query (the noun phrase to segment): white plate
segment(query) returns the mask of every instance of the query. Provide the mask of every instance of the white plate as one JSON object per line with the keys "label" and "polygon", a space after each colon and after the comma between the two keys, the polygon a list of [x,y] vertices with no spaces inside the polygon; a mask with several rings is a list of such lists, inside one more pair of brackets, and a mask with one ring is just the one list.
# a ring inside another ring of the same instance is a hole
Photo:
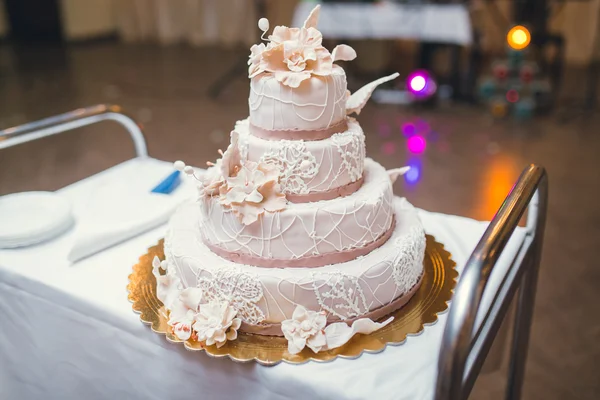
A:
{"label": "white plate", "polygon": [[21,192],[0,197],[0,247],[19,247],[41,242],[58,236],[72,225],[71,205],[68,200],[53,192]]}

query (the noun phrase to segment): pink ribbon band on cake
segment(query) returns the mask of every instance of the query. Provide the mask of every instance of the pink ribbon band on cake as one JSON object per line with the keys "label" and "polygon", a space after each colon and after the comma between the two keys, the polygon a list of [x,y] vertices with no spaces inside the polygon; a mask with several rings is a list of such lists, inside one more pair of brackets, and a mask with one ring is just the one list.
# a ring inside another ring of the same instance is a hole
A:
{"label": "pink ribbon band on cake", "polygon": [[331,200],[340,197],[344,197],[352,194],[358,190],[363,185],[363,176],[356,181],[343,186],[338,187],[322,192],[314,192],[306,194],[286,194],[286,199],[293,203],[304,203]]}
{"label": "pink ribbon band on cake", "polygon": [[390,227],[382,236],[362,247],[331,253],[302,257],[295,259],[269,259],[247,254],[234,253],[209,243],[204,243],[212,252],[223,258],[236,263],[265,268],[308,268],[321,267],[327,265],[347,262],[369,253],[384,244],[391,236],[394,230],[395,224],[394,218]]}
{"label": "pink ribbon band on cake", "polygon": [[344,119],[337,124],[321,130],[271,130],[255,126],[250,121],[249,126],[249,132],[255,136],[267,140],[302,140],[311,141],[322,140],[331,137],[333,134],[345,132],[348,128],[346,119]]}
{"label": "pink ribbon band on cake", "polygon": [[[343,321],[350,325],[356,320],[360,318],[368,318],[374,321],[377,321],[403,307],[410,300],[420,287],[424,276],[422,274],[417,283],[407,292],[389,303],[360,316]],[[272,324],[254,325],[242,322],[240,329],[241,332],[256,334],[274,336],[283,336],[280,323]],[[339,322],[340,320],[334,317],[330,319],[328,316],[327,323]]]}

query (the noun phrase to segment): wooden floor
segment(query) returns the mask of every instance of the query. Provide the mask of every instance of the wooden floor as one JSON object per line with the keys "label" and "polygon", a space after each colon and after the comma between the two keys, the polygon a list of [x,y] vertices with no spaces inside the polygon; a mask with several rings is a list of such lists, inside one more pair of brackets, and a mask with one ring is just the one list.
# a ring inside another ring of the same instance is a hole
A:
{"label": "wooden floor", "polygon": [[[488,220],[492,217],[524,166],[533,162],[546,166],[550,179],[550,205],[524,391],[524,399],[600,399],[600,262],[596,252],[600,246],[600,118],[593,116],[578,117],[565,124],[559,123],[556,113],[527,123],[493,123],[483,109],[462,105],[444,106],[432,111],[370,103],[359,119],[367,135],[368,154],[388,168],[411,164],[419,171],[396,185],[396,191],[422,209]],[[226,147],[229,133],[235,121],[247,117],[248,80],[242,74],[234,80],[218,102],[206,97],[207,85],[239,58],[235,53],[212,49],[205,51],[183,47],[126,46],[115,44],[98,44],[61,49],[17,49],[0,46],[0,127],[4,128],[96,103],[119,103],[144,125],[151,156],[167,160],[182,159],[197,166],[217,157],[217,149]],[[55,190],[133,156],[133,147],[120,127],[110,122],[101,126],[86,129],[0,151],[0,195],[23,190]],[[502,372],[481,377],[472,395],[475,399],[501,399],[504,382]],[[426,152],[417,156],[409,154],[401,127],[411,123],[427,140]],[[581,93],[584,87],[573,85],[567,88],[572,93]]]}

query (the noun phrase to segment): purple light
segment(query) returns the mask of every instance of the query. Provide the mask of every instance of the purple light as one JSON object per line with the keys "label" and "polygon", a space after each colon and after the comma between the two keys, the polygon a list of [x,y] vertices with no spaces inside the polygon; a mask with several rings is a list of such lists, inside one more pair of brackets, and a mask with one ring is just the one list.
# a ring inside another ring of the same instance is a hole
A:
{"label": "purple light", "polygon": [[406,83],[408,91],[413,94],[413,96],[422,98],[426,98],[434,94],[437,88],[436,84],[428,72],[424,70],[416,70],[411,73],[408,77]]}
{"label": "purple light", "polygon": [[410,137],[407,141],[407,147],[409,151],[415,154],[419,154],[423,152],[426,148],[426,141],[423,137],[415,135],[415,136]]}
{"label": "purple light", "polygon": [[416,158],[409,160],[408,165],[412,168],[404,175],[404,179],[406,183],[410,186],[414,185],[414,184],[418,183],[421,178],[422,164],[420,160]]}
{"label": "purple light", "polygon": [[426,85],[426,79],[424,76],[420,75],[416,75],[415,77],[414,75],[410,81],[410,88],[415,92],[420,92],[424,90]]}
{"label": "purple light", "polygon": [[404,135],[408,137],[413,136],[416,132],[415,125],[411,123],[406,123],[402,125],[402,131]]}
{"label": "purple light", "polygon": [[411,165],[411,169],[404,175],[405,181],[410,184],[413,184],[419,181],[420,175],[420,167],[416,165]]}

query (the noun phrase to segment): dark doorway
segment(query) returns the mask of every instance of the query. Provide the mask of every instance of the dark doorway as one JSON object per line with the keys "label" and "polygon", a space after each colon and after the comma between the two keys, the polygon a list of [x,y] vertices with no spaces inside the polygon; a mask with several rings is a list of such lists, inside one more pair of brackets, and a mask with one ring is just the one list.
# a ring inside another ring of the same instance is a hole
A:
{"label": "dark doorway", "polygon": [[9,35],[10,39],[16,42],[62,42],[62,37],[61,22],[59,0],[5,0],[6,13],[10,27]]}

